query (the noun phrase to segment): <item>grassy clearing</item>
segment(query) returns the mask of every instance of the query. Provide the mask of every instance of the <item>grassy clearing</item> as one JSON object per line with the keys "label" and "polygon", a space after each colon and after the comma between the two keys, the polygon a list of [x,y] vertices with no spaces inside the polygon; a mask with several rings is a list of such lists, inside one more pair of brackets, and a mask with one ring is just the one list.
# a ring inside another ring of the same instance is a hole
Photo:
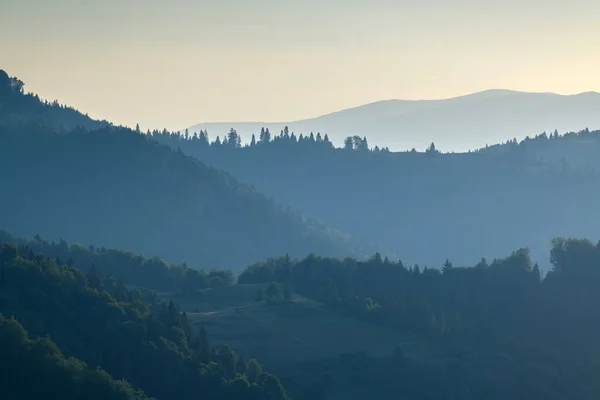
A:
{"label": "grassy clearing", "polygon": [[180,304],[183,311],[196,311],[187,313],[196,330],[203,325],[207,330],[210,342],[214,344],[229,344],[244,358],[256,358],[266,366],[276,366],[282,364],[291,364],[337,357],[342,353],[364,352],[373,356],[389,356],[397,344],[402,346],[407,357],[429,358],[433,357],[432,348],[417,338],[329,312],[317,303],[295,295],[291,303],[272,305],[256,301],[256,293],[261,285],[237,285],[232,287],[205,292],[199,296]]}
{"label": "grassy clearing", "polygon": [[259,290],[264,290],[267,285],[255,284],[249,285],[236,285],[218,288],[200,290],[194,293],[186,294],[164,294],[159,297],[168,300],[172,300],[180,306],[181,310],[190,313],[202,313],[218,311],[229,308],[246,306],[257,301],[257,294]]}

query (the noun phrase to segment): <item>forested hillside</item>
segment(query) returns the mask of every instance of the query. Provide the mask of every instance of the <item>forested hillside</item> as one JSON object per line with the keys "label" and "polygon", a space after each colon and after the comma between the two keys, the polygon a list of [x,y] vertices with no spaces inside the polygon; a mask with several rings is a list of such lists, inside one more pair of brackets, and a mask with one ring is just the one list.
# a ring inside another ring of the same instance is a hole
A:
{"label": "forested hillside", "polygon": [[125,381],[116,381],[108,374],[100,370],[91,370],[79,360],[74,358],[65,359],[64,355],[50,339],[46,338],[30,339],[26,330],[15,319],[7,319],[0,313],[0,383],[3,399],[12,400],[23,400],[45,398],[49,397],[65,400],[87,399],[110,400],[143,400],[148,399],[144,394],[131,388]]}
{"label": "forested hillside", "polygon": [[554,236],[584,236],[592,238],[600,237],[600,228],[587,222],[599,218],[600,175],[588,169],[573,169],[566,163],[545,163],[541,157],[530,157],[518,146],[506,152],[479,152],[452,154],[438,152],[433,144],[426,152],[390,152],[368,143],[367,138],[349,137],[343,148],[335,148],[325,134],[298,135],[285,130],[275,135],[263,129],[248,146],[241,146],[236,131],[210,142],[206,133],[182,135],[155,131],[150,134],[159,141],[233,173],[241,180],[287,204],[378,246],[388,255],[394,255],[405,261],[439,267],[446,258],[462,264],[473,264],[480,257],[500,257],[518,247],[529,246],[534,259],[547,269],[550,242]]}
{"label": "forested hillside", "polygon": [[78,269],[87,274],[92,267],[100,277],[111,278],[111,286],[122,285],[149,289],[161,292],[193,292],[200,289],[221,287],[233,284],[235,280],[233,271],[213,268],[209,271],[200,270],[183,265],[171,264],[158,257],[146,258],[131,252],[103,247],[96,248],[92,245],[86,247],[76,243],[69,245],[64,239],[57,242],[48,242],[37,236],[33,239],[18,238],[6,231],[0,229],[0,244],[7,244],[23,247],[28,254],[42,254],[54,260],[59,264],[63,262],[70,266],[77,265]]}
{"label": "forested hillside", "polygon": [[600,171],[600,130],[591,131],[587,129],[577,132],[569,132],[562,135],[555,131],[549,134],[544,133],[518,141],[514,139],[501,144],[497,144],[480,149],[480,153],[497,154],[520,153],[523,158],[529,158],[532,162],[537,161],[556,165],[562,168]]}
{"label": "forested hillside", "polygon": [[88,129],[96,129],[111,125],[106,121],[97,121],[92,119],[73,108],[61,104],[56,100],[52,102],[42,101],[36,94],[26,94],[24,90],[24,82],[15,77],[10,77],[4,70],[0,69],[0,120],[4,123],[15,123],[22,122],[37,123],[45,125],[48,124],[56,127],[62,130],[70,130],[76,127],[82,127]]}
{"label": "forested hillside", "polygon": [[[599,371],[597,362],[600,352],[596,338],[600,327],[600,317],[588,311],[600,307],[598,264],[600,260],[600,245],[584,240],[554,239],[551,254],[553,269],[542,280],[537,264],[533,264],[526,249],[517,250],[507,257],[491,261],[482,260],[474,267],[455,266],[448,260],[442,270],[421,268],[383,259],[378,255],[367,261],[329,259],[313,256],[298,261],[287,258],[271,259],[249,267],[239,278],[239,283],[282,282],[300,294],[325,304],[328,309],[401,332],[411,332],[429,341],[431,348],[441,348],[443,353],[433,365],[423,366],[423,374],[404,381],[410,370],[399,348],[392,359],[375,359],[358,355],[345,360],[309,363],[303,367],[289,368],[289,374],[305,380],[318,379],[329,372],[339,380],[332,391],[337,393],[336,398],[361,398],[355,392],[378,394],[382,398],[405,395],[409,398],[492,399],[525,398],[529,399],[594,398],[600,389],[595,377]],[[354,374],[354,379],[344,379],[342,371]],[[412,385],[424,379],[431,379],[430,384]],[[445,393],[434,393],[442,388]]]}
{"label": "forested hillside", "polygon": [[245,364],[228,346],[210,347],[205,330],[193,335],[187,316],[174,304],[157,301],[153,293],[127,290],[119,286],[110,288],[108,280],[100,278],[92,268],[86,276],[73,266],[58,264],[44,255],[31,253],[24,248],[4,245],[0,250],[0,379],[4,395],[11,399],[33,399],[40,395],[51,398],[144,399],[145,395],[121,381],[115,381],[112,377],[126,381],[157,399],[219,399],[286,400],[287,395],[276,377],[264,372],[254,359]]}
{"label": "forested hillside", "polygon": [[198,160],[158,144],[150,138],[132,130],[107,125],[95,130],[86,130],[78,123],[76,128],[69,130],[54,126],[49,123],[65,126],[72,116],[83,117],[73,110],[39,102],[34,96],[23,94],[22,85],[14,78],[4,78],[0,100],[0,170],[5,172],[0,199],[0,218],[3,228],[21,235],[33,236],[39,234],[45,238],[57,241],[61,239],[115,248],[126,248],[148,256],[160,256],[172,262],[183,263],[195,268],[225,267],[235,269],[269,256],[286,254],[304,256],[312,252],[331,255],[358,254],[344,235],[288,209],[278,206],[249,186],[243,185],[226,172],[208,167]]}

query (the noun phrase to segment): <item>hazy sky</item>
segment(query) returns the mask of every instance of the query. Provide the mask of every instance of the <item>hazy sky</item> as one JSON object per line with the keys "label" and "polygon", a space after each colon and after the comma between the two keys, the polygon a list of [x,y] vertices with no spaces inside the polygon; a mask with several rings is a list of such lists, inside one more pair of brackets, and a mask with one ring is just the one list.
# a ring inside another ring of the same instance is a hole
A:
{"label": "hazy sky", "polygon": [[76,107],[92,116],[131,126],[139,122],[143,128],[181,128],[203,121],[286,121],[310,117],[374,101],[391,98],[414,99],[443,98],[493,88],[503,88],[530,91],[552,91],[567,94],[600,89],[600,1],[596,0],[296,0],[0,0],[0,68],[26,81],[26,89]]}

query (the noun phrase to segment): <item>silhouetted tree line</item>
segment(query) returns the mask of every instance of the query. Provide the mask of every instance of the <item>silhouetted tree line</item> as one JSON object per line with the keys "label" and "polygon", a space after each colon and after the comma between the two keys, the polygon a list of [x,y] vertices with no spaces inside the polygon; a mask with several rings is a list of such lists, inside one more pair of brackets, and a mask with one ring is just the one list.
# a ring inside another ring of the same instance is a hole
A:
{"label": "silhouetted tree line", "polygon": [[79,244],[68,245],[67,241],[61,240],[57,243],[43,240],[37,235],[33,240],[17,238],[0,228],[0,243],[11,244],[19,247],[22,254],[42,254],[53,259],[60,265],[63,261],[69,265],[75,265],[86,274],[93,264],[99,276],[120,280],[126,285],[168,292],[188,292],[206,288],[226,286],[236,283],[233,273],[228,270],[211,269],[208,273],[203,270],[189,268],[185,265],[170,264],[157,256],[149,259],[126,251],[93,246],[85,247]]}
{"label": "silhouetted tree line", "polygon": [[[297,146],[306,150],[327,149],[336,149],[327,134],[322,135],[319,131],[316,135],[312,132],[305,135],[301,133],[297,136],[294,132],[290,133],[287,126],[277,134],[272,134],[268,128],[262,128],[258,137],[253,133],[249,143],[242,144],[240,136],[233,127],[223,139],[218,135],[211,141],[206,130],[191,134],[187,129],[183,132],[170,132],[166,129],[149,131],[145,133],[159,142],[175,148],[182,146],[188,150],[200,152],[211,148],[217,151],[221,149],[257,148],[267,146],[271,148],[280,150],[291,149]],[[367,138],[355,135],[347,137],[342,148],[347,151],[369,152],[389,152],[388,147],[381,149],[376,146],[370,150]]]}
{"label": "silhouetted tree line", "polygon": [[525,159],[553,165],[557,168],[568,171],[591,171],[596,172],[600,171],[600,130],[591,131],[587,128],[578,132],[568,132],[561,135],[557,130],[549,134],[544,132],[533,137],[527,137],[520,141],[513,139],[501,144],[492,145],[478,150],[478,152],[489,154],[499,154],[508,157]]}
{"label": "silhouetted tree line", "polygon": [[64,132],[80,126],[89,129],[96,129],[109,126],[110,122],[93,120],[75,109],[61,104],[56,100],[49,102],[46,100],[41,100],[37,95],[25,93],[24,86],[24,82],[15,77],[10,77],[4,70],[0,69],[0,122],[9,123],[7,122],[16,123],[21,122],[26,119],[33,123],[44,124],[49,124]]}
{"label": "silhouetted tree line", "polygon": [[[49,257],[5,244],[0,251],[0,313],[15,320],[0,319],[0,351],[1,379],[6,379],[6,386],[13,397],[20,399],[33,398],[43,390],[51,398],[72,398],[77,395],[92,398],[122,399],[145,398],[140,392],[134,391],[129,385],[113,379],[122,380],[158,399],[286,399],[287,395],[276,377],[264,372],[256,361],[243,362],[229,346],[210,347],[204,329],[194,333],[186,315],[175,304],[158,301],[151,294],[128,290],[121,285],[110,286],[98,276],[96,268],[90,268],[86,276],[73,266],[58,264]],[[25,329],[34,337],[45,337],[49,339],[28,339]],[[46,386],[31,387],[35,382]]]}

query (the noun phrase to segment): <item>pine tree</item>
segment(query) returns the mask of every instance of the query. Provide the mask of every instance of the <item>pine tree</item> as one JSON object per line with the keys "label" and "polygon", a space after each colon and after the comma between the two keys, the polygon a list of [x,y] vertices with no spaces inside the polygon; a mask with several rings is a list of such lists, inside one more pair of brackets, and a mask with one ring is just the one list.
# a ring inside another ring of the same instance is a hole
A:
{"label": "pine tree", "polygon": [[248,377],[248,381],[251,383],[256,383],[258,378],[262,373],[262,368],[258,362],[254,359],[250,359],[247,364],[246,367],[246,376]]}
{"label": "pine tree", "polygon": [[237,374],[242,374],[242,375],[246,373],[246,364],[242,357],[238,355],[237,364],[235,369]]}
{"label": "pine tree", "polygon": [[538,284],[541,280],[541,272],[538,263],[536,262],[533,267],[532,273],[533,272],[535,279],[536,277],[536,281]]}
{"label": "pine tree", "polygon": [[122,279],[119,278],[116,283],[116,284],[113,295],[117,301],[125,301],[127,294],[127,290]]}
{"label": "pine tree", "polygon": [[87,275],[87,282],[89,287],[98,291],[98,292],[102,292],[103,290],[103,284],[99,274],[94,263],[92,265]]}
{"label": "pine tree", "polygon": [[265,142],[265,128],[263,127],[262,126],[259,138],[259,140],[262,144],[263,143]]}
{"label": "pine tree", "polygon": [[443,271],[446,272],[451,269],[453,268],[453,266],[451,262],[447,259],[446,260],[443,266]]}
{"label": "pine tree", "polygon": [[203,363],[207,363],[211,361],[211,350],[207,339],[207,335],[204,326],[202,326],[196,340],[196,355],[199,362]]}

